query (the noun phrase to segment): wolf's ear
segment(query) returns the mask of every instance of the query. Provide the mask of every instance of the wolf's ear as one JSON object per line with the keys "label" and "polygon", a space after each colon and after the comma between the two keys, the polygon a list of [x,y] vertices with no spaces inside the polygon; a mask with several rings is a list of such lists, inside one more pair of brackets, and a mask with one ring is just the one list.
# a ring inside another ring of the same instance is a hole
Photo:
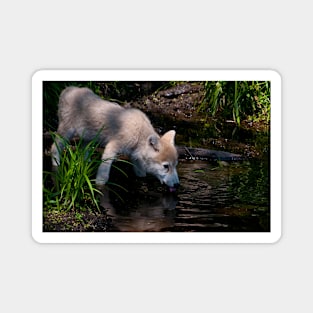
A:
{"label": "wolf's ear", "polygon": [[154,150],[158,152],[160,149],[160,145],[159,140],[160,138],[156,135],[150,135],[148,138],[149,143],[154,149]]}
{"label": "wolf's ear", "polygon": [[171,130],[167,132],[162,136],[162,139],[168,142],[172,145],[176,144],[174,142],[174,141],[176,133],[174,130]]}

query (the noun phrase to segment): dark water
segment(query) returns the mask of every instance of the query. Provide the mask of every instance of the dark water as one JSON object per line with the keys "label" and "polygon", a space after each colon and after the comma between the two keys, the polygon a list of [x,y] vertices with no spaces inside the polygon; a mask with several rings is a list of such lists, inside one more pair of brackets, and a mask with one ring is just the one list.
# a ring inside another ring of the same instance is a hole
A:
{"label": "dark water", "polygon": [[269,182],[269,166],[267,158],[264,159],[246,162],[240,162],[228,163],[222,162],[214,164],[202,161],[190,161],[180,160],[178,167],[178,172],[180,177],[181,185],[176,194],[167,193],[154,178],[133,180],[133,178],[120,180],[126,183],[125,187],[129,191],[126,193],[116,190],[123,200],[119,199],[114,193],[110,192],[110,201],[114,207],[113,211],[114,216],[111,231],[141,231],[212,232],[263,232],[270,231],[270,205]]}

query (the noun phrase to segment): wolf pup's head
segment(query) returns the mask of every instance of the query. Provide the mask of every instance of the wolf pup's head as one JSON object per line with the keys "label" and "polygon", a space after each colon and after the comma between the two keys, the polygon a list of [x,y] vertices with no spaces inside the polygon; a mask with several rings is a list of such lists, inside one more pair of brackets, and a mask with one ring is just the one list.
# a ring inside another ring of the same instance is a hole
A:
{"label": "wolf pup's head", "polygon": [[155,176],[159,179],[162,184],[166,184],[169,188],[169,192],[174,192],[179,185],[179,180],[176,168],[178,161],[178,154],[174,143],[175,135],[176,134],[174,130],[170,130],[160,137],[156,134],[150,135],[148,139],[149,150],[148,155],[146,167],[146,171],[151,174]]}

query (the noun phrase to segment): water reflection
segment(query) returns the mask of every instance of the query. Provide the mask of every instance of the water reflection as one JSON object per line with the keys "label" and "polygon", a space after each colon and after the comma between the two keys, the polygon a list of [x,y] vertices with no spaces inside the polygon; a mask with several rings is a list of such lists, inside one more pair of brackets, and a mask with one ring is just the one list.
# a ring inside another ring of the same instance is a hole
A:
{"label": "water reflection", "polygon": [[110,193],[110,202],[112,207],[113,223],[110,231],[190,231],[257,232],[270,231],[270,207],[268,161],[259,160],[254,162],[230,163],[232,164],[223,163],[212,164],[202,161],[180,161],[178,168],[181,186],[177,194],[166,193],[153,178],[136,181],[130,178],[131,183],[126,187],[130,191],[122,195],[123,201],[116,197],[114,193]]}

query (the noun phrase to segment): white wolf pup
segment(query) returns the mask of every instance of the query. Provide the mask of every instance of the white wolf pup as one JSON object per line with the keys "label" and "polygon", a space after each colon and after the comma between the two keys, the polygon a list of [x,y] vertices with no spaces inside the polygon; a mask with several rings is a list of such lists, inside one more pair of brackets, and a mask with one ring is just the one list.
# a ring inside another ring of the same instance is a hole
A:
{"label": "white wolf pup", "polygon": [[[99,167],[96,178],[97,185],[103,185],[107,183],[112,162],[116,158],[118,154],[123,154],[129,156],[134,166],[134,170],[137,176],[143,177],[148,173],[152,174],[168,186],[170,191],[175,191],[179,184],[179,180],[176,168],[178,157],[174,142],[175,135],[175,131],[171,130],[167,132],[161,137],[156,133],[152,126],[150,121],[144,113],[137,109],[126,109],[113,102],[106,101],[102,99],[87,88],[68,87],[60,94],[58,113],[59,123],[57,133],[69,141],[75,136],[80,136],[86,144],[97,136],[101,146],[106,146],[102,156],[103,161]],[[58,140],[51,146],[52,165],[57,167],[60,163],[60,158],[59,151],[63,151],[62,141]]]}

